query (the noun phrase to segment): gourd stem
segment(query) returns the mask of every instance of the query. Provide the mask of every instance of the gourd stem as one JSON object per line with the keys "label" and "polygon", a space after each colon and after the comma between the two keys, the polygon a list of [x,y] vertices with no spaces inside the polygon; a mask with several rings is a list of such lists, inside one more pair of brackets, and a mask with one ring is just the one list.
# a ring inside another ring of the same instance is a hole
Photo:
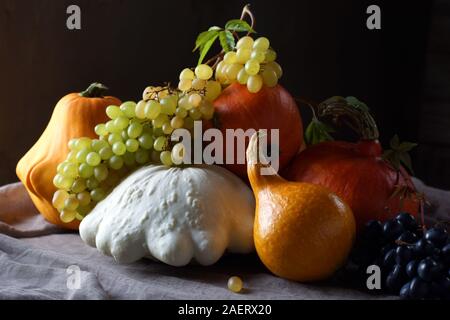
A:
{"label": "gourd stem", "polygon": [[335,122],[339,121],[339,120],[356,132],[362,140],[377,140],[379,137],[379,132],[375,121],[368,110],[363,107],[356,107],[350,104],[344,98],[336,97],[327,100],[318,105],[317,117],[332,117]]}
{"label": "gourd stem", "polygon": [[86,90],[80,93],[80,96],[90,98],[102,98],[108,89],[106,86],[100,83],[92,83]]}

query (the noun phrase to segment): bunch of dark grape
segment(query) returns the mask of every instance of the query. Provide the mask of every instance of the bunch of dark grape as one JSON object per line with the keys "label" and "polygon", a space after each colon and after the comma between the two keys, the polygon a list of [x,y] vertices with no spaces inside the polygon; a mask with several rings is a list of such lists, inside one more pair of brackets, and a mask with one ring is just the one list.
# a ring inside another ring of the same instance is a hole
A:
{"label": "bunch of dark grape", "polygon": [[383,223],[375,220],[368,222],[360,236],[350,258],[350,263],[357,267],[360,276],[369,277],[365,272],[368,266],[375,265],[380,266],[382,279],[382,290],[397,295],[404,299],[450,299],[450,239],[444,227],[436,226],[427,230],[423,230],[414,217],[407,213],[400,213],[397,217]]}

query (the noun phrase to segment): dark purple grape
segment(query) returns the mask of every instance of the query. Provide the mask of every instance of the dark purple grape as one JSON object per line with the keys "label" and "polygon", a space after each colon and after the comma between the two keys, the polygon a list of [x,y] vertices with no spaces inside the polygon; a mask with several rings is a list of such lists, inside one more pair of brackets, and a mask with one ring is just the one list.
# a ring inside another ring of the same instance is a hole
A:
{"label": "dark purple grape", "polygon": [[435,252],[435,248],[433,244],[429,241],[425,239],[419,239],[414,245],[413,250],[416,257],[424,257],[433,255]]}
{"label": "dark purple grape", "polygon": [[419,262],[420,261],[415,260],[411,260],[406,266],[406,272],[409,278],[411,278],[411,279],[417,276],[417,269]]}
{"label": "dark purple grape", "polygon": [[442,263],[438,262],[433,259],[428,257],[420,261],[420,262],[417,268],[417,272],[420,277],[424,280],[426,281],[430,281],[434,278],[437,278],[442,275],[442,273],[444,270]]}
{"label": "dark purple grape", "polygon": [[395,220],[390,220],[386,221],[383,225],[383,236],[388,240],[393,240],[399,237],[400,235],[404,230],[404,228],[400,221],[393,219]]}
{"label": "dark purple grape", "polygon": [[400,265],[406,265],[411,259],[413,255],[412,250],[412,249],[407,246],[400,246],[396,248],[396,263]]}
{"label": "dark purple grape", "polygon": [[402,225],[405,229],[409,230],[414,232],[418,227],[416,220],[411,214],[404,212],[402,212],[396,216],[396,220],[398,220]]}
{"label": "dark purple grape", "polygon": [[412,299],[424,299],[428,295],[430,288],[428,283],[424,281],[419,277],[416,277],[410,282],[409,295]]}
{"label": "dark purple grape", "polygon": [[444,246],[446,244],[448,235],[445,229],[439,228],[431,228],[425,232],[424,238],[432,243],[437,247],[440,248]]}
{"label": "dark purple grape", "polygon": [[418,239],[417,235],[410,231],[404,231],[397,239],[397,241],[399,241],[411,244],[416,242]]}
{"label": "dark purple grape", "polygon": [[393,249],[397,247],[393,244],[388,244],[384,246],[383,246],[380,251],[380,254],[383,258],[387,253],[387,252],[391,250],[392,249]]}
{"label": "dark purple grape", "polygon": [[400,289],[404,283],[406,276],[405,278],[405,274],[404,267],[398,264],[394,266],[392,270],[388,275],[386,279],[386,285],[387,287],[391,292],[398,293]]}
{"label": "dark purple grape", "polygon": [[410,282],[406,282],[408,283],[404,284],[400,290],[400,292],[399,294],[402,299],[407,299],[409,298],[410,288]]}
{"label": "dark purple grape", "polygon": [[445,264],[450,265],[450,244],[446,244],[441,250],[441,253],[442,259]]}
{"label": "dark purple grape", "polygon": [[396,253],[395,249],[390,249],[385,255],[383,259],[383,267],[387,269],[388,269],[394,266],[396,258]]}

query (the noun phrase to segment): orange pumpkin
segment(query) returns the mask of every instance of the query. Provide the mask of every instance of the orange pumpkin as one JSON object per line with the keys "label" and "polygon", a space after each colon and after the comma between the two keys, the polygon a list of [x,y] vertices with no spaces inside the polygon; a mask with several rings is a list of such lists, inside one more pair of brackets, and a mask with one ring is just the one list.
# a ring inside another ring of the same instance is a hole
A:
{"label": "orange pumpkin", "polygon": [[68,153],[68,143],[70,139],[81,137],[96,137],[94,129],[97,124],[107,121],[105,110],[108,105],[118,105],[122,104],[117,98],[108,96],[104,97],[103,94],[107,88],[99,83],[94,83],[85,91],[81,93],[72,93],[65,96],[57,103],[47,127],[37,142],[22,158],[17,164],[16,173],[26,188],[33,202],[42,215],[51,223],[70,229],[78,229],[79,221],[75,221],[68,224],[61,222],[58,211],[52,206],[52,198],[56,188],[53,183],[53,179],[56,174],[57,165],[65,160]]}

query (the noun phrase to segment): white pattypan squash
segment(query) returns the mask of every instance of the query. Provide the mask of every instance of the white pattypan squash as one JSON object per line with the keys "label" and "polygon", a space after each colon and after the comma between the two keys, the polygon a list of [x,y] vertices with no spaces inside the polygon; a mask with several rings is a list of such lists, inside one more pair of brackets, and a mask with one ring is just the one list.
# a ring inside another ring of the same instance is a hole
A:
{"label": "white pattypan squash", "polygon": [[248,253],[254,249],[253,230],[255,202],[252,190],[238,178],[224,168],[208,165],[169,168],[159,165],[151,165],[137,170],[124,180],[81,221],[80,234],[84,242],[115,258],[118,262],[127,263],[135,261],[143,257],[151,257],[173,266],[183,266],[194,260],[203,265],[213,264],[222,256],[225,250],[237,253]]}

